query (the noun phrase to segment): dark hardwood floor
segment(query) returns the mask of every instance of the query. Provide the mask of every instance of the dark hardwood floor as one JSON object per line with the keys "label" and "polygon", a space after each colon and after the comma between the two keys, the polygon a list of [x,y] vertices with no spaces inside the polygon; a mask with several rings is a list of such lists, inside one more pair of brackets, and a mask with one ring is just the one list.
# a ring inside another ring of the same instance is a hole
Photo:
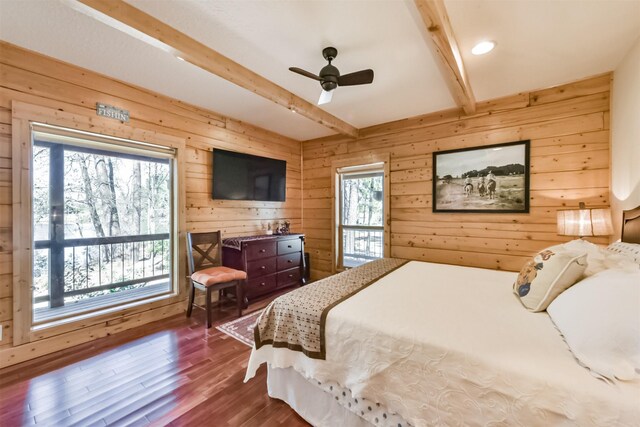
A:
{"label": "dark hardwood floor", "polygon": [[283,402],[268,397],[266,389],[266,370],[263,365],[256,377],[246,384],[242,383],[250,350],[247,346],[215,329],[216,325],[235,318],[233,304],[214,312],[215,325],[208,331],[204,326],[204,312],[195,309],[192,319],[179,316],[124,332],[0,371],[0,426],[41,425],[49,426],[160,425],[184,426],[189,425],[214,426],[309,426],[306,422]]}

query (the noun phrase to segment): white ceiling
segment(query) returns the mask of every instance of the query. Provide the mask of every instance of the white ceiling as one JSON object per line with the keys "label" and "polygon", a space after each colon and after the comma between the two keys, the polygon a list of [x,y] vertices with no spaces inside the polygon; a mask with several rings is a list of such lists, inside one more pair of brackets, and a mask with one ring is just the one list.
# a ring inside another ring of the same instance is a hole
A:
{"label": "white ceiling", "polygon": [[[287,71],[289,66],[296,66],[316,73],[326,63],[320,54],[323,47],[333,45],[340,51],[334,63],[343,74],[366,68],[375,69],[375,82],[367,86],[338,88],[330,104],[323,106],[325,110],[359,128],[453,107],[454,103],[441,76],[425,29],[412,1],[398,0],[217,1],[209,0],[127,0],[132,4],[307,100],[315,104],[320,92],[319,83]],[[567,82],[613,69],[640,35],[640,0],[504,0],[445,0],[476,99],[483,100]],[[301,140],[330,135],[332,131],[185,62],[139,39],[108,26],[70,7],[74,0],[0,0],[0,38],[6,41]],[[495,52],[476,58],[468,52],[476,42],[488,38],[498,42]]]}
{"label": "white ceiling", "polygon": [[[601,73],[614,70],[640,35],[640,0],[458,0],[446,0],[446,5],[462,54],[472,88],[477,100],[485,100],[529,90],[545,88]],[[482,56],[475,56],[470,53],[471,49],[477,42],[485,39],[497,41],[497,45],[492,53]]]}

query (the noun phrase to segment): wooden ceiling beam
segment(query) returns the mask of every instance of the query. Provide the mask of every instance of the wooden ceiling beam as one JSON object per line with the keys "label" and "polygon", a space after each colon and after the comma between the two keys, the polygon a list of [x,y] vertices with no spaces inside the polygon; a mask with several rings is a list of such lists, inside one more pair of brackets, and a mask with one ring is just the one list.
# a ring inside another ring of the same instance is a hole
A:
{"label": "wooden ceiling beam", "polygon": [[358,129],[346,122],[332,115],[265,78],[228,58],[214,50],[146,13],[130,5],[122,0],[77,0],[83,4],[107,17],[102,22],[122,30],[121,23],[171,48],[174,55],[196,66],[280,105],[341,134],[356,138],[358,134]]}
{"label": "wooden ceiling beam", "polygon": [[444,0],[414,0],[421,17],[432,40],[441,63],[444,76],[450,91],[457,105],[462,108],[467,115],[475,113],[476,103],[462,60],[458,46],[444,5]]}

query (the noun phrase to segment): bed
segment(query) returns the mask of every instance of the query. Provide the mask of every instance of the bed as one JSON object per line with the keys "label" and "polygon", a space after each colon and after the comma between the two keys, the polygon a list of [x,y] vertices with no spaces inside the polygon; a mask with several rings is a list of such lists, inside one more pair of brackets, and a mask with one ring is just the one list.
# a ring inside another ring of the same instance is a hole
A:
{"label": "bed", "polygon": [[[256,341],[248,364],[246,380],[251,378],[262,363],[268,364],[268,395],[286,402],[311,424],[321,426],[414,425],[565,425],[638,425],[640,418],[640,383],[636,381],[603,381],[579,364],[547,314],[527,312],[510,290],[518,273],[421,262],[386,259],[376,266],[350,270],[280,297],[265,310],[256,328]],[[355,287],[329,301],[315,321],[305,316],[313,312],[311,300],[322,299],[327,295],[316,291],[324,286],[330,290],[338,286]],[[625,212],[625,240],[637,242],[640,219],[640,209]],[[269,313],[278,310],[283,312],[267,327]]]}

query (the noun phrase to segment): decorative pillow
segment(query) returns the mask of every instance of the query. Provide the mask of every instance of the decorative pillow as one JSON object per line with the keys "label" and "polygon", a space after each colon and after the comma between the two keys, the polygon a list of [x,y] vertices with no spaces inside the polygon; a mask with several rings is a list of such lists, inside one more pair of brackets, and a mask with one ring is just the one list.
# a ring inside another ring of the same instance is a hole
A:
{"label": "decorative pillow", "polygon": [[574,284],[581,278],[586,267],[586,260],[587,254],[583,252],[567,251],[561,244],[546,249],[538,254],[523,267],[514,285],[514,292],[526,308],[535,312],[543,311],[559,294]]}
{"label": "decorative pillow", "polygon": [[621,242],[616,242],[609,245],[606,250],[612,253],[621,254],[633,260],[635,263],[640,264],[640,244]]}
{"label": "decorative pillow", "polygon": [[583,274],[583,277],[590,276],[608,268],[607,257],[609,254],[604,247],[592,243],[584,239],[576,239],[562,244],[562,247],[567,250],[577,252],[584,252],[587,256],[586,260],[587,266]]}
{"label": "decorative pillow", "polygon": [[610,379],[631,380],[640,378],[640,272],[632,272],[616,269],[609,269],[583,280],[561,294],[549,305],[547,312],[567,343],[571,351],[578,361],[597,375]]}

